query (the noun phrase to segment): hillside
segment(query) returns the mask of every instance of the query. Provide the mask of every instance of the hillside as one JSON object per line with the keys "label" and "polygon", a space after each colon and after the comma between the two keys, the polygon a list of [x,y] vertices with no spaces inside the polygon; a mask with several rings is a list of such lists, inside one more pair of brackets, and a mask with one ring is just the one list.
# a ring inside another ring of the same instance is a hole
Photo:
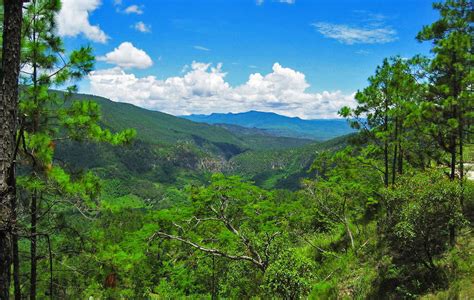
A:
{"label": "hillside", "polygon": [[102,123],[116,132],[128,128],[134,128],[137,132],[137,138],[146,143],[162,145],[172,145],[178,142],[190,142],[203,150],[228,157],[248,150],[277,149],[283,149],[295,147],[307,144],[312,141],[304,139],[279,137],[267,134],[261,131],[246,131],[243,127],[230,129],[222,126],[217,126],[195,122],[160,112],[145,109],[126,103],[115,102],[105,98],[96,96],[81,94],[76,94],[73,100],[91,100],[100,104],[102,113]]}
{"label": "hillside", "polygon": [[254,111],[240,113],[226,113],[228,114],[215,113],[208,115],[191,115],[182,117],[189,120],[210,124],[225,124],[238,125],[243,127],[260,129],[272,135],[290,137],[303,138],[317,140],[326,140],[354,132],[350,127],[345,119],[332,119],[306,120],[296,117],[287,117],[274,113]]}
{"label": "hillside", "polygon": [[300,187],[300,182],[302,178],[306,178],[312,175],[308,171],[317,154],[322,151],[335,151],[346,146],[351,136],[347,135],[323,142],[319,143],[313,143],[300,147],[290,149],[278,150],[249,151],[235,156],[230,160],[231,173],[239,174],[254,181],[258,185],[267,188],[278,188],[294,190]]}
{"label": "hillside", "polygon": [[[208,174],[215,172],[223,172],[230,175],[240,175],[253,180],[259,185],[269,188],[276,187],[294,189],[299,185],[299,178],[307,176],[306,169],[319,149],[333,148],[333,142],[318,143],[313,140],[276,136],[265,130],[226,124],[217,124],[213,125],[198,123],[156,111],[151,111],[129,104],[114,102],[105,98],[81,94],[76,94],[73,99],[81,101],[91,100],[101,104],[102,124],[113,131],[119,131],[129,127],[137,130],[137,137],[132,144],[120,149],[109,145],[64,143],[58,146],[57,158],[71,163],[74,169],[91,169],[110,179],[121,178],[122,183],[129,182],[131,186],[123,188],[142,198],[146,193],[156,194],[153,198],[160,199],[167,189],[195,181],[200,182],[206,180]],[[141,186],[146,188],[134,190],[133,186]],[[336,144],[346,139],[338,138]]]}

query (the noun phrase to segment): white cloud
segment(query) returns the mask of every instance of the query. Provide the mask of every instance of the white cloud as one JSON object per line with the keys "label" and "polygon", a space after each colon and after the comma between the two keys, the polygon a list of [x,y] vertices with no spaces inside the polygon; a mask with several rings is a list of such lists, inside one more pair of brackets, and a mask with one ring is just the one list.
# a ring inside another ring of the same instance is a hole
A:
{"label": "white cloud", "polygon": [[142,8],[137,5],[132,5],[128,7],[123,11],[127,14],[136,14],[140,15],[144,13],[143,12]]}
{"label": "white cloud", "polygon": [[125,69],[132,68],[145,69],[153,65],[153,61],[146,52],[142,50],[135,47],[132,43],[128,42],[123,42],[119,47],[108,53],[104,56],[96,58],[100,61],[104,61],[110,64],[114,64],[120,67]]}
{"label": "white cloud", "polygon": [[146,24],[141,21],[139,21],[132,27],[135,29],[143,33],[147,33],[151,32],[151,26]]}
{"label": "white cloud", "polygon": [[61,10],[57,16],[58,31],[61,36],[67,36],[74,37],[82,33],[87,38],[95,42],[104,43],[108,40],[108,36],[102,31],[98,25],[91,25],[89,19],[90,14],[100,6],[102,0],[63,0]]}
{"label": "white cloud", "polygon": [[[293,4],[294,4],[296,0],[273,0],[280,3]],[[256,4],[258,5],[262,5],[264,2],[264,0],[256,0]]]}
{"label": "white cloud", "polygon": [[222,63],[214,67],[210,64],[194,62],[186,70],[184,75],[180,77],[171,77],[160,81],[155,76],[139,77],[118,67],[92,72],[89,76],[91,92],[111,99],[115,101],[127,102],[149,109],[162,111],[177,115],[196,113],[229,112],[241,112],[251,110],[271,111],[277,113],[305,118],[330,118],[337,117],[337,111],[344,105],[355,105],[354,94],[344,94],[340,91],[316,93],[306,92],[309,86],[303,73],[287,68],[275,62],[271,73],[264,75],[257,73],[251,74],[246,83],[233,88],[225,79],[226,74],[222,69]]}
{"label": "white cloud", "polygon": [[203,46],[197,45],[193,46],[194,49],[204,51],[210,51],[210,49]]}
{"label": "white cloud", "polygon": [[313,26],[325,37],[335,39],[341,43],[350,45],[355,44],[381,44],[391,42],[397,40],[397,32],[390,27],[379,24],[371,24],[377,26],[361,27],[351,26],[343,24],[337,24],[322,22],[310,24]]}

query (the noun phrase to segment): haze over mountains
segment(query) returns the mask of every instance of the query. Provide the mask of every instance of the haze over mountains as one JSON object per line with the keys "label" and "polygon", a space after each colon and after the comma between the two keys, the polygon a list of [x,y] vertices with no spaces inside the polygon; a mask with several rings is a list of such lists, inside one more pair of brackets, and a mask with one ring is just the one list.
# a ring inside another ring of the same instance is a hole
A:
{"label": "haze over mountains", "polygon": [[270,112],[251,111],[240,113],[215,113],[208,115],[190,115],[182,117],[192,121],[210,124],[223,124],[236,125],[248,128],[254,128],[262,130],[270,135],[318,140],[327,140],[354,132],[345,119],[328,119],[306,120],[296,117],[289,117]]}

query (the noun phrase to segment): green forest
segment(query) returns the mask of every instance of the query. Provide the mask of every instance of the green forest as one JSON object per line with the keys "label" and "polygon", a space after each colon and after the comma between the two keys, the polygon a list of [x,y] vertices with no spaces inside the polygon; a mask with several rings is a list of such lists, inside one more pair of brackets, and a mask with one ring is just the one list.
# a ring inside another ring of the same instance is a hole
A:
{"label": "green forest", "polygon": [[278,136],[245,127],[204,124],[79,92],[76,82],[94,69],[94,49],[88,45],[66,52],[62,38],[57,34],[55,16],[62,6],[59,0],[6,1],[2,3],[0,142],[0,299],[410,299],[474,299],[474,57],[473,2],[466,0],[449,0],[433,4],[439,20],[420,28],[415,42],[430,44],[431,52],[408,58],[394,55],[383,60],[356,94],[357,107],[342,107],[338,113],[354,128],[354,133],[323,141]]}

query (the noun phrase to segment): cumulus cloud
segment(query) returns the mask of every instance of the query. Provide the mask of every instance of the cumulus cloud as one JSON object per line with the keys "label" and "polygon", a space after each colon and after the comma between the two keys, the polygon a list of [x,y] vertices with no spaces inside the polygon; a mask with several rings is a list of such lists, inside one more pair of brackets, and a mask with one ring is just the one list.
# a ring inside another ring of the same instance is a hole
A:
{"label": "cumulus cloud", "polygon": [[143,12],[142,8],[137,5],[133,5],[129,6],[123,11],[127,14],[136,14],[140,15],[144,13]]}
{"label": "cumulus cloud", "polygon": [[379,27],[365,27],[367,28],[351,26],[343,24],[337,24],[322,22],[312,24],[320,33],[326,37],[338,40],[341,43],[350,45],[355,44],[381,44],[391,42],[397,40],[397,32],[393,29],[387,26]]}
{"label": "cumulus cloud", "polygon": [[108,41],[108,36],[100,29],[99,25],[91,25],[89,19],[90,14],[100,6],[102,0],[63,0],[61,10],[57,16],[58,31],[61,36],[67,36],[74,37],[82,34],[87,38],[95,42],[104,43]]}
{"label": "cumulus cloud", "polygon": [[130,68],[145,69],[150,67],[153,65],[153,61],[146,52],[142,50],[135,47],[132,43],[128,42],[124,42],[121,44],[111,52],[110,52],[103,56],[96,58],[100,61],[104,61],[110,64],[114,64],[122,68],[126,69]]}
{"label": "cumulus cloud", "polygon": [[251,110],[269,111],[290,116],[296,116],[304,118],[330,118],[337,117],[337,111],[344,105],[354,106],[354,94],[344,94],[340,91],[316,93],[307,92],[309,86],[303,73],[282,66],[278,63],[273,64],[272,72],[264,75],[257,73],[251,74],[244,84],[233,87],[225,79],[226,74],[222,69],[222,63],[215,66],[207,63],[193,62],[181,77],[172,77],[162,80],[158,79],[154,76],[139,77],[119,67],[91,72],[89,76],[91,93],[109,98],[115,101],[126,102],[149,109],[162,111],[177,115],[182,115],[194,113],[231,112],[241,112]]}
{"label": "cumulus cloud", "polygon": [[144,23],[145,22],[139,21],[132,27],[135,29],[140,32],[144,33],[148,33],[151,32],[151,26]]}

